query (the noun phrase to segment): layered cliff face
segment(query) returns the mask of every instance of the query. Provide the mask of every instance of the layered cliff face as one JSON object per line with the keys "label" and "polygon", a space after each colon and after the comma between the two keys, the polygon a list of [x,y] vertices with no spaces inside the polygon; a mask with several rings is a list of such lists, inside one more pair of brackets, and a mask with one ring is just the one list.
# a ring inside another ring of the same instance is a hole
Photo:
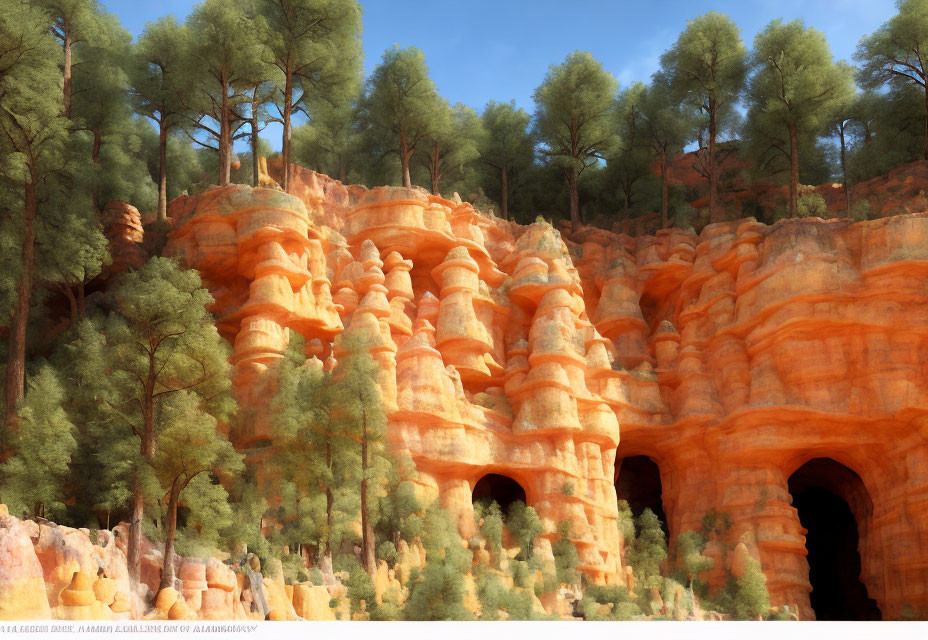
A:
{"label": "layered cliff face", "polygon": [[542,519],[549,542],[559,521],[571,519],[583,569],[598,582],[624,583],[614,484],[623,459],[646,455],[657,464],[671,541],[684,530],[699,529],[706,513],[727,513],[733,527],[706,552],[719,560],[709,579],[719,587],[736,549],[761,559],[773,603],[797,605],[806,619],[812,616],[806,534],[792,501],[809,486],[829,491],[849,505],[859,534],[860,580],[885,617],[928,617],[928,508],[928,380],[923,362],[928,361],[928,215],[918,214],[855,224],[845,220],[789,220],[770,227],[750,220],[708,226],[699,236],[673,229],[639,239],[588,228],[566,241],[548,225],[519,226],[478,214],[468,205],[408,189],[347,187],[312,172],[297,170],[291,195],[263,188],[229,187],[173,204],[174,230],[167,251],[201,272],[214,295],[218,329],[234,344],[235,385],[246,418],[232,437],[258,467],[268,440],[266,414],[273,369],[294,330],[307,338],[306,357],[330,358],[334,338],[343,331],[364,330],[380,337],[373,355],[382,366],[381,386],[394,447],[413,456],[423,498],[437,498],[458,514],[462,537],[473,535],[472,491],[487,473],[515,479]]}
{"label": "layered cliff face", "polygon": [[[811,616],[805,538],[791,495],[810,485],[831,491],[850,505],[859,533],[863,584],[885,617],[926,616],[924,535],[928,532],[925,431],[926,385],[926,240],[928,217],[921,213],[850,225],[849,221],[791,220],[768,227],[749,220],[710,226],[697,238],[672,230],[632,241],[593,235],[578,266],[586,289],[606,271],[621,282],[614,297],[602,285],[596,323],[604,335],[617,341],[619,353],[654,365],[660,396],[660,425],[620,416],[622,439],[618,456],[648,455],[660,466],[664,503],[672,534],[698,527],[702,515],[714,509],[731,515],[735,540],[747,536],[760,556],[774,603],[797,603],[806,618]],[[612,332],[603,323],[628,317],[628,326]],[[586,261],[587,250],[601,257]],[[611,303],[638,299],[638,304]]]}

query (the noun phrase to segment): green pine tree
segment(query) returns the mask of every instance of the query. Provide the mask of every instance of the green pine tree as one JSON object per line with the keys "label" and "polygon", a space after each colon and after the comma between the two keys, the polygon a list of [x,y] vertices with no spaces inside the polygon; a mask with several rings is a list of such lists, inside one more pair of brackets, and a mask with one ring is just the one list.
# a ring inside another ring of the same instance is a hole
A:
{"label": "green pine tree", "polygon": [[533,97],[536,104],[535,129],[537,137],[543,144],[540,153],[553,165],[559,168],[568,185],[570,218],[573,230],[577,230],[582,222],[580,217],[579,180],[582,173],[601,161],[609,150],[617,145],[614,112],[618,83],[589,52],[575,51],[569,55],[563,64],[551,67],[542,85],[536,89]]}
{"label": "green pine tree", "polygon": [[52,367],[45,363],[28,382],[28,394],[19,408],[20,424],[10,444],[14,454],[0,465],[0,484],[3,488],[3,500],[14,514],[32,513],[54,519],[60,518],[65,514],[64,498],[66,481],[71,460],[76,451],[75,428],[63,406],[65,399],[65,390]]}

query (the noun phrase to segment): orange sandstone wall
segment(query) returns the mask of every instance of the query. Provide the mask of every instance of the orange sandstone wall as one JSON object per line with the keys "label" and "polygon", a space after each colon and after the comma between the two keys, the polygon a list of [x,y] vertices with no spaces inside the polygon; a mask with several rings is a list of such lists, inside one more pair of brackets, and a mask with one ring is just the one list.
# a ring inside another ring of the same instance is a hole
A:
{"label": "orange sandstone wall", "polygon": [[244,416],[230,435],[258,466],[267,445],[267,400],[273,389],[272,363],[281,357],[292,330],[307,338],[306,355],[321,362],[338,356],[337,335],[364,329],[380,337],[372,353],[382,367],[381,383],[393,445],[416,461],[420,491],[457,512],[462,536],[474,534],[470,491],[486,472],[507,475],[521,483],[552,539],[558,521],[571,518],[583,569],[600,582],[624,583],[614,484],[617,456],[648,455],[659,464],[671,537],[698,525],[711,508],[731,515],[733,539],[762,560],[773,604],[797,604],[808,619],[810,590],[802,529],[788,493],[788,476],[812,457],[831,457],[860,475],[867,495],[846,495],[860,525],[863,581],[887,618],[928,615],[928,447],[928,384],[923,363],[928,361],[928,215],[910,215],[851,225],[848,221],[791,220],[769,227],[751,220],[711,225],[699,236],[673,229],[639,239],[588,228],[567,241],[548,225],[520,226],[481,215],[468,204],[409,189],[349,187],[310,171],[296,168],[290,195],[270,188],[226,187],[172,203],[173,229],[167,251],[200,270],[214,297],[218,328],[234,345],[234,381]]}

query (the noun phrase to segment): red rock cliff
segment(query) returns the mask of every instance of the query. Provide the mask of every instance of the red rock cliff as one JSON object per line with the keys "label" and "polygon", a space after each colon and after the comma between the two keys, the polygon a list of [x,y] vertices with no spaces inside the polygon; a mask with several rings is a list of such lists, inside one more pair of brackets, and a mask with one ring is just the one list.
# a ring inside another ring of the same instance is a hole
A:
{"label": "red rock cliff", "polygon": [[[571,518],[583,569],[598,581],[624,584],[614,482],[623,458],[645,454],[658,464],[671,538],[695,528],[710,510],[729,514],[733,524],[728,541],[760,558],[774,604],[795,604],[811,618],[805,532],[791,503],[790,480],[822,484],[848,502],[858,525],[863,584],[886,618],[928,617],[928,375],[928,215],[917,214],[855,224],[839,220],[788,220],[769,227],[749,219],[708,226],[699,236],[673,229],[639,239],[588,228],[567,241],[545,223],[522,227],[477,213],[470,205],[407,189],[349,187],[304,169],[296,173],[292,195],[266,188],[226,187],[177,204],[168,252],[200,271],[214,295],[218,329],[233,343],[236,391],[247,418],[232,436],[258,466],[267,437],[266,408],[272,364],[285,350],[290,330],[307,337],[306,356],[326,360],[342,331],[367,330],[380,338],[373,354],[382,367],[381,384],[393,445],[415,459],[421,493],[456,511],[462,536],[472,535],[472,488],[487,473],[505,475],[519,483],[544,522],[547,540],[560,520]],[[825,457],[837,467],[805,464]]]}

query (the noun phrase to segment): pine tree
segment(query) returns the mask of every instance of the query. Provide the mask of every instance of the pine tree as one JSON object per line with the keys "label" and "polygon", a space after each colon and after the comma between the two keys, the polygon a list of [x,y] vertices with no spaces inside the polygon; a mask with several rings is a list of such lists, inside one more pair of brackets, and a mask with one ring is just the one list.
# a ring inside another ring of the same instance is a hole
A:
{"label": "pine tree", "polygon": [[314,544],[319,545],[325,571],[332,571],[334,553],[338,546],[337,521],[344,518],[338,512],[351,509],[339,499],[354,480],[354,470],[359,467],[355,443],[345,437],[335,411],[334,385],[331,373],[308,363],[303,353],[304,339],[291,330],[288,348],[278,370],[278,389],[274,401],[271,425],[274,448],[271,464],[280,479],[280,508],[283,542],[287,544]]}
{"label": "pine tree", "polygon": [[442,181],[463,176],[466,167],[480,155],[478,149],[486,133],[481,120],[474,110],[460,103],[450,108],[442,98],[443,105],[439,112],[431,133],[427,138],[418,155],[421,163],[429,175],[431,193],[440,196],[439,187]]}
{"label": "pine tree", "polygon": [[130,77],[132,102],[137,113],[151,120],[158,129],[158,145],[157,182],[158,188],[157,219],[163,223],[167,218],[168,186],[168,148],[170,132],[182,124],[185,111],[184,96],[189,89],[183,81],[182,74],[187,49],[190,45],[186,28],[169,16],[148,24],[133,48],[130,63]]}
{"label": "pine tree", "polygon": [[627,563],[633,568],[637,583],[647,589],[660,587],[662,582],[661,573],[661,566],[667,558],[667,546],[665,536],[658,518],[650,509],[646,508],[636,520],[637,534],[633,543],[626,554]]}
{"label": "pine tree", "polygon": [[398,154],[400,162],[402,185],[411,188],[410,165],[413,155],[435,130],[435,124],[441,112],[443,104],[429,75],[424,55],[420,50],[411,47],[403,50],[398,49],[386,50],[381,62],[368,79],[362,114],[371,136],[375,139],[374,146],[382,146],[384,153]]}
{"label": "pine tree", "polygon": [[543,84],[536,89],[533,98],[536,104],[535,129],[537,137],[543,144],[540,153],[553,165],[559,167],[568,185],[571,225],[575,232],[581,224],[578,180],[583,172],[602,160],[609,149],[617,145],[614,117],[615,101],[619,83],[587,52],[576,51],[568,56],[564,63],[550,68]]}
{"label": "pine tree", "polygon": [[498,180],[500,212],[502,218],[509,220],[509,197],[513,178],[528,171],[534,160],[534,140],[529,132],[530,116],[523,109],[516,109],[514,101],[507,103],[498,103],[490,100],[485,107],[481,116],[486,134],[480,138],[481,144],[479,148],[480,160],[493,170],[490,180],[494,185]]}
{"label": "pine tree", "polygon": [[898,13],[871,35],[861,40],[854,58],[863,64],[857,74],[859,83],[869,89],[875,89],[888,84],[894,92],[909,86],[921,93],[920,108],[922,119],[922,158],[928,160],[928,62],[923,53],[928,47],[928,2],[924,0],[898,0]]}
{"label": "pine tree", "polygon": [[292,119],[295,113],[309,113],[312,121],[319,112],[326,113],[331,109],[337,110],[354,100],[358,92],[363,55],[361,47],[361,6],[353,0],[263,0],[260,4],[261,12],[268,25],[264,42],[278,71],[275,101],[283,127],[282,148],[283,173],[282,186],[285,192],[289,187],[291,155]]}
{"label": "pine tree", "polygon": [[362,565],[370,574],[376,570],[376,541],[374,531],[374,515],[372,502],[382,489],[385,478],[383,474],[385,459],[388,455],[386,444],[386,417],[377,382],[379,367],[368,351],[373,337],[350,328],[347,332],[339,335],[335,347],[343,353],[334,373],[333,396],[333,407],[337,408],[337,421],[344,437],[357,443],[360,455],[359,481],[357,488],[360,500],[360,516],[362,535]]}
{"label": "pine tree", "polygon": [[98,40],[100,24],[100,9],[96,0],[39,0],[38,4],[53,17],[52,32],[60,42],[63,53],[63,64],[62,68],[63,84],[62,102],[65,118],[71,118],[72,98],[73,92],[72,83],[74,67],[80,62],[74,60],[74,48],[80,43]]}
{"label": "pine tree", "polygon": [[[151,464],[153,471],[165,493],[166,507],[165,523],[164,566],[160,585],[161,589],[174,585],[174,551],[178,505],[182,497],[187,495],[200,501],[193,513],[201,516],[208,511],[220,512],[227,520],[231,513],[226,492],[218,482],[209,482],[210,475],[235,473],[243,469],[242,459],[225,437],[217,431],[217,421],[206,408],[204,399],[194,392],[180,391],[165,398],[160,407],[159,422]],[[210,519],[215,519],[215,512]]]}
{"label": "pine tree", "polygon": [[700,573],[711,570],[715,564],[713,559],[702,555],[706,545],[706,540],[697,531],[687,531],[677,536],[676,547],[677,560],[681,563],[687,579],[687,586],[692,594],[695,581]]}
{"label": "pine tree", "polygon": [[356,105],[352,104],[335,106],[322,103],[313,108],[313,116],[311,120],[293,130],[292,151],[292,162],[336,178],[344,184],[373,184],[364,168],[368,160],[361,150],[361,133],[358,127],[358,116]]}
{"label": "pine tree", "polygon": [[211,314],[205,308],[212,300],[195,271],[180,269],[173,260],[155,257],[138,269],[121,273],[112,291],[113,311],[106,317],[94,321],[85,340],[99,351],[95,362],[88,362],[88,373],[99,408],[100,442],[111,450],[102,456],[119,496],[131,495],[132,509],[127,563],[132,577],[138,579],[140,547],[146,496],[158,492],[154,464],[161,430],[171,426],[163,421],[163,403],[174,394],[182,392],[198,395],[203,411],[219,420],[227,420],[236,408],[230,393],[228,345],[217,333]]}
{"label": "pine tree", "polygon": [[234,140],[247,134],[238,133],[246,121],[236,114],[237,107],[249,99],[243,85],[256,76],[264,65],[261,53],[266,24],[264,19],[247,14],[244,5],[226,0],[206,0],[194,8],[186,23],[190,45],[185,51],[184,78],[182,82],[191,88],[191,95],[183,101],[185,108],[194,115],[188,117],[189,127],[195,132],[206,135],[206,141],[191,135],[202,147],[217,150],[219,158],[219,186],[230,184]]}
{"label": "pine tree", "polygon": [[661,70],[675,95],[687,101],[705,115],[708,132],[706,173],[709,185],[709,207],[713,222],[720,220],[717,202],[718,180],[717,136],[720,129],[735,116],[733,108],[738,99],[745,83],[747,53],[736,25],[725,15],[712,11],[689,22],[672,48],[661,56]]}
{"label": "pine tree", "polygon": [[24,3],[14,3],[0,23],[2,47],[6,53],[0,60],[0,146],[4,177],[21,196],[10,197],[13,207],[12,226],[6,229],[10,252],[17,253],[15,282],[8,282],[16,292],[11,295],[13,305],[8,342],[5,394],[5,428],[8,433],[15,429],[19,421],[17,410],[25,392],[25,355],[30,298],[34,284],[36,221],[38,206],[37,192],[47,177],[63,165],[68,122],[61,114],[62,77],[58,67],[61,52],[48,30],[52,20],[47,14]]}
{"label": "pine tree", "polygon": [[778,20],[769,24],[755,39],[752,63],[754,70],[749,89],[749,120],[751,128],[756,134],[770,140],[770,146],[789,156],[789,215],[794,218],[798,212],[799,186],[799,142],[802,134],[811,135],[817,134],[825,128],[836,110],[853,96],[852,70],[843,62],[834,63],[824,34],[811,28],[806,28],[800,19],[786,24]]}
{"label": "pine tree", "polygon": [[41,516],[57,519],[64,515],[64,486],[72,457],[76,451],[75,428],[64,408],[65,391],[53,368],[45,363],[28,382],[28,394],[19,408],[20,425],[10,443],[13,455],[0,464],[0,482],[3,488],[3,500],[14,514],[31,513]]}
{"label": "pine tree", "polygon": [[642,119],[642,102],[648,90],[644,83],[636,82],[619,94],[616,108],[617,128],[620,144],[612,149],[607,159],[607,181],[610,188],[617,183],[621,193],[623,214],[630,218],[632,210],[641,208],[643,196],[650,186],[652,155],[648,144],[649,138]]}
{"label": "pine tree", "polygon": [[669,197],[668,160],[683,151],[685,144],[694,137],[696,122],[695,113],[684,104],[675,100],[668,79],[658,73],[639,103],[642,134],[652,154],[658,161],[661,186],[660,207],[662,228],[668,223]]}

